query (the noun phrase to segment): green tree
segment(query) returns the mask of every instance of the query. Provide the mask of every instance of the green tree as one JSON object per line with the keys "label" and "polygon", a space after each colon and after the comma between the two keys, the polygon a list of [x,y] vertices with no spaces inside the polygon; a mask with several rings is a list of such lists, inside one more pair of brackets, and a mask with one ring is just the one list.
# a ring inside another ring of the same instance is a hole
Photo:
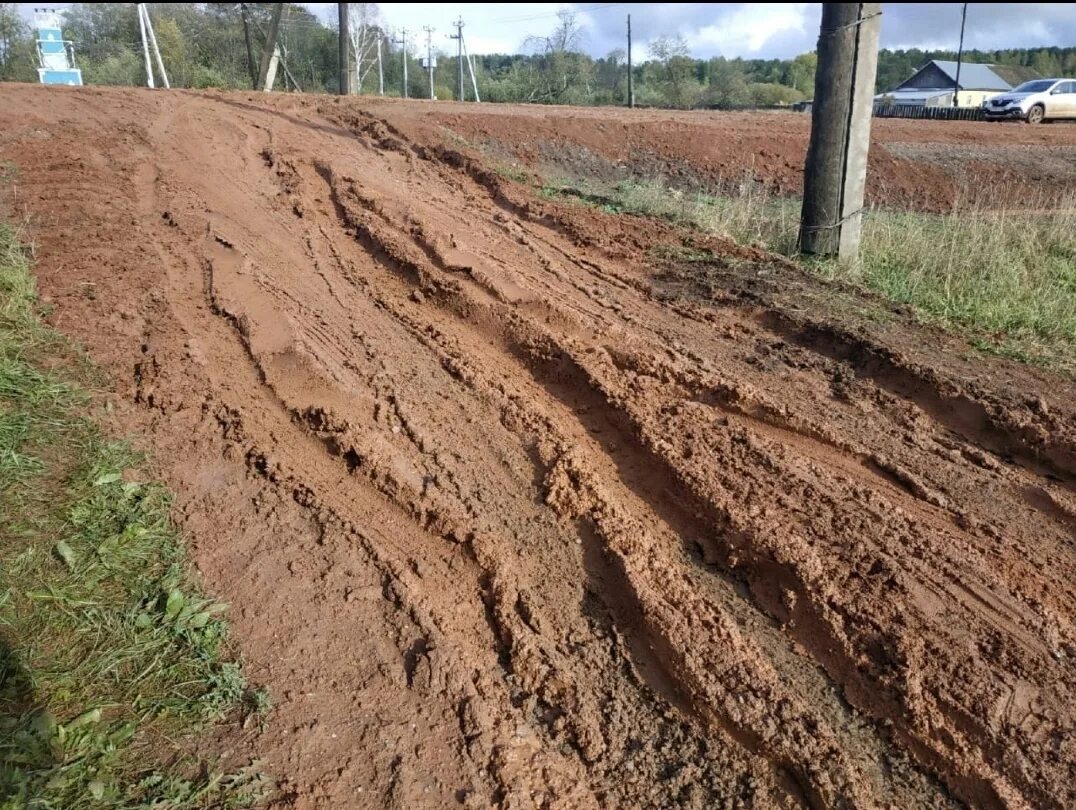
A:
{"label": "green tree", "polygon": [[753,102],[748,83],[740,66],[720,57],[710,61],[709,70],[710,84],[706,95],[708,103],[719,108],[726,109],[749,105]]}
{"label": "green tree", "polygon": [[817,55],[814,51],[796,56],[789,64],[786,71],[784,84],[795,89],[808,96],[813,95],[817,65]]}
{"label": "green tree", "polygon": [[674,37],[660,36],[649,45],[649,54],[657,63],[657,68],[654,72],[656,84],[666,105],[679,108],[687,108],[695,105],[700,99],[702,90],[696,78],[697,61],[691,58],[687,44],[680,34]]}

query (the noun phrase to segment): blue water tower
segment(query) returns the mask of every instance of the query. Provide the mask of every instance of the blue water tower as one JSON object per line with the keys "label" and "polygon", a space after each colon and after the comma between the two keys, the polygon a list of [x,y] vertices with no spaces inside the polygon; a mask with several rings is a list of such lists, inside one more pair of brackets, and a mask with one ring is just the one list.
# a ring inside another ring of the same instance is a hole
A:
{"label": "blue water tower", "polygon": [[73,43],[63,39],[60,24],[60,15],[53,9],[34,9],[35,25],[37,32],[37,52],[39,65],[38,72],[41,83],[48,85],[83,85],[81,71],[75,65],[73,47]]}

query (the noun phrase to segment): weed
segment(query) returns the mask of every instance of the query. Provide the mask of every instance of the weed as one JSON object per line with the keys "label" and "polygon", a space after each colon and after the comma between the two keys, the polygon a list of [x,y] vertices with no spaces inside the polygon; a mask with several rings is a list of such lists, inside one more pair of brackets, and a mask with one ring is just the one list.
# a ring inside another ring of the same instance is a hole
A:
{"label": "weed", "polygon": [[[912,308],[920,319],[962,331],[976,347],[994,353],[1076,374],[1076,197],[1019,210],[991,207],[983,203],[960,204],[949,214],[913,213],[874,209],[864,217],[860,262],[850,265],[799,257],[806,268],[823,279],[856,283]],[[721,235],[796,257],[800,201],[774,196],[748,177],[739,182],[724,184],[722,196],[671,188],[662,181],[636,181],[600,186],[555,182],[542,189],[545,196],[573,199],[611,211],[659,217],[702,231]]]}
{"label": "weed", "polygon": [[188,754],[190,735],[241,706],[247,692],[238,666],[223,654],[227,628],[222,618],[224,606],[201,595],[188,576],[181,545],[170,522],[167,493],[159,486],[137,480],[137,458],[127,446],[109,441],[82,415],[90,398],[80,386],[78,355],[36,317],[34,282],[14,231],[0,224],[0,808],[186,808],[250,806],[263,787],[254,771],[230,775],[206,774]]}

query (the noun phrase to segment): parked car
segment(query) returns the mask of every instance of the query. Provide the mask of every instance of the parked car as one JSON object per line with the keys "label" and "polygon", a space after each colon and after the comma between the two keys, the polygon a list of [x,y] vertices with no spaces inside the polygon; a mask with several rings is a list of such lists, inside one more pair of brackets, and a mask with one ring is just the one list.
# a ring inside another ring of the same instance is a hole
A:
{"label": "parked car", "polygon": [[987,120],[991,121],[1011,119],[1023,120],[1033,124],[1064,118],[1076,118],[1076,79],[1053,78],[1033,80],[1024,83],[1007,92],[984,101],[982,106]]}

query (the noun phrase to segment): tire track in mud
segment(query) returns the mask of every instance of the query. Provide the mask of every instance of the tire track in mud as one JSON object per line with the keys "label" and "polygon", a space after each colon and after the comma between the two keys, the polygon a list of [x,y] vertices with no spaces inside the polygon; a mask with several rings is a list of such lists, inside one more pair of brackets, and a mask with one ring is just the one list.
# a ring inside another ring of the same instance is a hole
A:
{"label": "tire track in mud", "polygon": [[[909,754],[975,806],[1064,806],[1071,795],[1071,678],[1073,545],[1068,487],[1042,473],[1066,473],[1066,457],[1042,455],[1038,421],[1016,422],[973,390],[963,394],[986,409],[988,423],[945,410],[956,389],[942,376],[890,377],[850,338],[771,321],[756,301],[730,294],[723,309],[664,299],[642,267],[647,234],[611,247],[598,218],[524,198],[467,156],[344,105],[291,99],[248,104],[184,94],[181,114],[159,107],[118,154],[150,166],[133,173],[141,235],[159,237],[163,281],[109,279],[120,290],[150,289],[133,394],[152,432],[204,465],[230,459],[250,472],[249,486],[274,494],[271,511],[217,500],[242,521],[309,520],[318,538],[291,555],[300,573],[288,587],[347,590],[349,565],[375,586],[377,602],[346,602],[361,623],[346,631],[311,613],[339,650],[384,647],[385,659],[301,663],[327,694],[355,667],[396,719],[432,713],[412,732],[360,721],[339,744],[373,763],[342,765],[344,750],[312,760],[314,734],[262,736],[294,777],[291,804],[355,802],[347,786],[376,785],[384,805],[441,806],[452,801],[518,806],[949,806],[947,792],[908,760]],[[422,781],[421,768],[435,766],[450,774],[442,785]],[[319,716],[354,715],[327,699]],[[274,538],[257,547],[278,554],[287,544]],[[176,436],[197,412],[195,435]],[[301,635],[286,650],[306,655]]]}
{"label": "tire track in mud", "polygon": [[[434,252],[429,245],[421,245],[421,246],[428,256]],[[334,205],[337,209],[337,214],[339,217],[340,211],[340,205],[339,200],[334,198]],[[320,174],[325,180],[325,172],[321,170]],[[416,277],[413,281],[418,279],[420,276],[416,273]],[[448,262],[442,262],[442,264],[447,266]]]}
{"label": "tire track in mud", "polygon": [[[577,414],[586,412],[591,409],[604,409],[608,407],[606,401],[599,396],[596,403],[593,396],[583,396],[583,401],[579,401],[577,392],[594,392],[593,383],[588,380],[581,379],[577,369],[573,379],[565,380],[566,375],[563,368],[553,368],[539,375],[539,380],[554,399],[565,404],[569,411]],[[520,356],[530,372],[534,373],[535,365],[543,363],[542,356],[547,353],[552,354],[555,350],[542,347],[521,352],[517,345],[513,353]],[[682,528],[689,524],[682,514],[676,522],[677,528],[673,535],[699,534],[698,527],[691,530]],[[412,283],[423,277],[423,271],[416,270],[413,263],[405,274],[405,280]],[[608,423],[602,426],[590,424],[586,432],[599,432],[609,429]],[[333,201],[336,214],[340,216],[344,207],[337,197]],[[371,238],[372,230],[368,224],[360,228],[367,241]],[[352,214],[344,219],[345,227],[355,227],[355,216]],[[428,245],[421,245],[422,252],[429,257],[436,252]],[[387,239],[373,237],[379,249],[384,250]],[[634,439],[623,440],[619,443],[623,447],[633,447],[635,443]],[[634,490],[636,494],[646,486],[646,482],[635,482]],[[635,467],[640,468],[645,464],[652,467],[649,458],[640,463],[636,460]],[[331,183],[331,177],[322,169],[318,174]],[[673,482],[667,478],[663,489],[669,489]],[[629,611],[633,613],[638,612],[638,607]],[[367,248],[374,247],[367,242]],[[556,379],[557,383],[549,382]],[[621,467],[623,477],[623,464]]]}
{"label": "tire track in mud", "polygon": [[[972,795],[977,795],[981,800],[993,793],[994,788],[987,786],[984,782],[977,785],[973,782],[962,785],[962,789]],[[999,788],[1004,792],[1008,792],[1008,790],[1003,784]],[[907,485],[907,480],[900,483]],[[930,759],[929,755],[927,758]]]}
{"label": "tire track in mud", "polygon": [[[229,320],[234,327],[237,323],[241,322],[241,318],[229,317]],[[401,494],[397,492],[392,494],[395,499],[401,499]],[[250,290],[247,290],[247,295],[244,297],[248,299],[252,297],[250,294]],[[293,418],[295,418],[296,413],[296,409],[292,408]],[[240,327],[239,331],[241,332],[246,331],[246,329]]]}

